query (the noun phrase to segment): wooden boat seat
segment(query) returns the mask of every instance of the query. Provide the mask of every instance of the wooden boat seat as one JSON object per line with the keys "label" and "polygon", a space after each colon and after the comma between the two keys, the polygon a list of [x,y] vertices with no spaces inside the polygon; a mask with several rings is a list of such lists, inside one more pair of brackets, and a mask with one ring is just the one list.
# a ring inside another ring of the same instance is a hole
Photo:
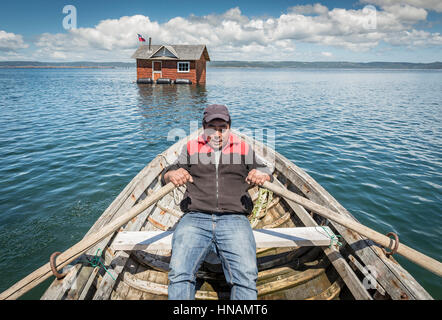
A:
{"label": "wooden boat seat", "polygon": [[[332,245],[334,234],[329,227],[305,227],[285,228],[263,229],[254,229],[253,231],[257,248],[288,247],[321,246],[327,246]],[[132,250],[171,250],[171,243],[173,231],[123,231],[118,233],[111,246],[113,250],[131,251]]]}

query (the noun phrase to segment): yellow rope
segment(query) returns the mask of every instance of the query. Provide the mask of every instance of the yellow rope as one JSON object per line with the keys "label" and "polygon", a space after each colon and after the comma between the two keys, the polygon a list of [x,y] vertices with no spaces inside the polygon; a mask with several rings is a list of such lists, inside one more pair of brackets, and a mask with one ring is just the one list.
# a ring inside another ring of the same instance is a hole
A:
{"label": "yellow rope", "polygon": [[[250,217],[250,220],[252,228],[256,227],[259,221],[260,217],[264,217],[267,213],[268,206],[271,202],[273,198],[273,192],[265,188],[259,188],[258,197],[255,204]],[[261,215],[262,210],[265,210],[263,215]]]}

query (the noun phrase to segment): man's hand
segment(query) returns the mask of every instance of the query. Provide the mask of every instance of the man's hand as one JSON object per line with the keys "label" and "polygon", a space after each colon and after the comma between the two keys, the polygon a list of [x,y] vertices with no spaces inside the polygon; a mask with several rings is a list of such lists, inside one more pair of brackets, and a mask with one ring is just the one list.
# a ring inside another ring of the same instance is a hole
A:
{"label": "man's hand", "polygon": [[252,169],[249,173],[245,180],[249,184],[258,184],[256,185],[262,186],[265,181],[269,181],[271,180],[269,175],[265,173],[259,171],[255,169]]}
{"label": "man's hand", "polygon": [[178,187],[185,184],[189,181],[193,184],[193,179],[191,175],[190,175],[188,171],[182,168],[180,168],[176,170],[172,170],[166,173],[164,176],[166,183],[171,182],[176,186]]}

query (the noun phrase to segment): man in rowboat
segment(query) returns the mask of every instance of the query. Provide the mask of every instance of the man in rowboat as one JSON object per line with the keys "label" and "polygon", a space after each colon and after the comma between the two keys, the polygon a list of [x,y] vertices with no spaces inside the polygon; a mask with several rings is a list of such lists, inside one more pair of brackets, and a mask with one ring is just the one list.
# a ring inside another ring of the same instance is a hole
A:
{"label": "man in rowboat", "polygon": [[172,255],[170,264],[168,293],[169,299],[195,299],[196,273],[208,253],[213,250],[220,258],[227,283],[231,286],[231,299],[253,300],[257,299],[256,281],[258,273],[256,258],[256,246],[252,230],[247,215],[253,210],[253,203],[247,191],[254,184],[261,185],[266,181],[274,181],[270,171],[264,164],[259,162],[251,146],[230,132],[231,120],[227,107],[223,105],[208,105],[203,114],[204,133],[196,139],[188,142],[182,151],[177,162],[166,168],[162,176],[163,185],[172,181],[177,187],[187,183],[187,189],[180,206],[185,214],[179,222],[174,232],[172,240]]}

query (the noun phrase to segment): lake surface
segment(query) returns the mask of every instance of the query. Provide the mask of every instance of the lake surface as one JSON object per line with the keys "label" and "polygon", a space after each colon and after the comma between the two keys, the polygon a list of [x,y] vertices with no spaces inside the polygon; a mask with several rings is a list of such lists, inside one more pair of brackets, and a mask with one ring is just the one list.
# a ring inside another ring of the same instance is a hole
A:
{"label": "lake surface", "polygon": [[[396,232],[402,242],[440,261],[442,257],[442,71],[335,70],[251,69],[224,69],[208,68],[207,86],[136,85],[136,69],[0,69],[0,291],[4,290],[45,263],[53,251],[63,251],[81,239],[95,221],[132,178],[158,154],[175,142],[167,139],[170,129],[181,129],[190,134],[189,121],[201,122],[203,108],[210,103],[228,104],[233,119],[232,127],[238,129],[271,129],[276,131],[275,149],[302,168],[316,180],[362,223],[384,234],[391,231]],[[399,256],[397,260],[437,299],[442,299],[442,284],[440,278]],[[50,283],[51,279],[25,295],[26,299],[38,299]]]}

